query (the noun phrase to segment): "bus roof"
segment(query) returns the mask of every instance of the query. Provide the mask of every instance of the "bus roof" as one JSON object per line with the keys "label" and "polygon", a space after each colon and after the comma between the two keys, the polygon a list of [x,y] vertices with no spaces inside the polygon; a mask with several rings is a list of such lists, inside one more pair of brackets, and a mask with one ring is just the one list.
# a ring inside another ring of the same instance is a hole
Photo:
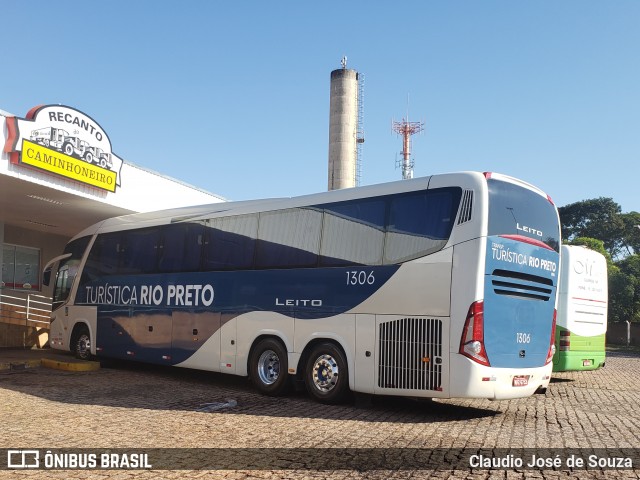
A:
{"label": "bus roof", "polygon": [[125,215],[104,220],[85,229],[72,238],[74,239],[97,233],[108,232],[205,219],[214,215],[228,216],[304,206],[352,200],[357,198],[381,196],[393,193],[409,192],[428,188],[433,178],[438,178],[438,186],[450,176],[452,185],[465,179],[464,183],[476,184],[483,183],[485,178],[491,178],[516,184],[534,191],[547,198],[546,194],[534,186],[515,178],[502,174],[465,171],[463,172],[449,173],[372,185],[311,194],[295,197],[273,198],[209,204]]}

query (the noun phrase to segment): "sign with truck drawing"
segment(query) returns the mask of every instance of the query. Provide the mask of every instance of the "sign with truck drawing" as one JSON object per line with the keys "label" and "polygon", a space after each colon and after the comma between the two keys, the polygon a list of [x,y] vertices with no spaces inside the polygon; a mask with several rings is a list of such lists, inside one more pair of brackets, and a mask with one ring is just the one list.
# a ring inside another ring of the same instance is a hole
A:
{"label": "sign with truck drawing", "polygon": [[113,193],[120,184],[120,174],[123,161],[112,152],[109,138],[96,121],[85,114],[69,107],[59,105],[38,106],[29,111],[25,119],[7,117],[8,135],[4,150],[10,154],[11,163],[25,165],[76,180]]}

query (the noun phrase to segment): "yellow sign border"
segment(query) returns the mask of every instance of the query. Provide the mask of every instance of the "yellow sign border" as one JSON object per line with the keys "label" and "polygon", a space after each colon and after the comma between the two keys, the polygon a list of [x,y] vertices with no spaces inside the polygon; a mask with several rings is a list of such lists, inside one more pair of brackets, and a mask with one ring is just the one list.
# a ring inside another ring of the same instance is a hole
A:
{"label": "yellow sign border", "polygon": [[90,185],[108,191],[115,192],[116,188],[117,173],[113,171],[102,168],[51,149],[30,141],[23,139],[21,154],[21,163]]}

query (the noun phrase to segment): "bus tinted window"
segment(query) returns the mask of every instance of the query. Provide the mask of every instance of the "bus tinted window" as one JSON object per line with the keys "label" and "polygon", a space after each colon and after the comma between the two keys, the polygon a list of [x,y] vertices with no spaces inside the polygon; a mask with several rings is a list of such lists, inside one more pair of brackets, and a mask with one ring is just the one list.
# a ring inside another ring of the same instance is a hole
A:
{"label": "bus tinted window", "polygon": [[156,264],[160,243],[160,230],[156,228],[126,231],[122,233],[122,242],[120,264],[117,272],[124,274],[136,274],[153,273],[156,269]]}
{"label": "bus tinted window", "polygon": [[541,241],[557,252],[559,252],[560,244],[560,232],[558,220],[554,205],[546,198],[535,192],[510,183],[494,179],[487,179],[489,194],[489,214],[488,235],[520,235]]}
{"label": "bus tinted window", "polygon": [[200,266],[200,262],[202,246],[204,242],[204,226],[194,223],[174,224],[163,227],[162,240],[158,262],[158,271],[167,273],[185,271],[189,272],[198,270]]}
{"label": "bus tinted window", "polygon": [[118,273],[120,254],[123,248],[121,240],[121,232],[117,232],[99,235],[96,239],[90,253],[85,270],[98,277],[104,275],[112,275]]}
{"label": "bus tinted window", "polygon": [[320,246],[320,235],[322,223],[322,212],[316,209],[304,208],[296,208],[287,210],[261,213],[260,218],[258,236],[258,243],[256,255],[256,268],[265,268],[313,267],[317,265],[318,254]]}
{"label": "bus tinted window", "polygon": [[321,266],[372,265],[378,265],[382,263],[382,255],[384,240],[386,203],[384,199],[378,199],[370,200],[366,199],[332,204],[324,206],[324,220],[321,251]]}
{"label": "bus tinted window", "polygon": [[461,188],[448,188],[407,194],[391,198],[390,205],[388,229],[385,246],[384,264],[397,263],[433,253],[443,248],[449,238],[461,196]]}
{"label": "bus tinted window", "polygon": [[206,271],[215,270],[224,270],[247,269],[252,267],[256,245],[256,239],[258,227],[258,214],[209,219],[205,239],[202,268]]}

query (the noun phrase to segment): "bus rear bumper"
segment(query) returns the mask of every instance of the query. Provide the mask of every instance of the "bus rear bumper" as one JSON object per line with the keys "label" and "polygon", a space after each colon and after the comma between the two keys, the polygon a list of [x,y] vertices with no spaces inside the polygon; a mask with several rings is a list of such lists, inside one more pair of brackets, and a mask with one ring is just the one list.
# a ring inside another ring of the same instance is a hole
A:
{"label": "bus rear bumper", "polygon": [[492,400],[503,400],[529,397],[538,391],[544,391],[549,386],[552,370],[552,364],[534,368],[494,368],[481,365],[461,355],[452,354],[450,384],[450,397],[473,398],[486,398]]}
{"label": "bus rear bumper", "polygon": [[554,372],[572,371],[593,370],[599,369],[605,365],[606,355],[604,351],[595,352],[583,351],[564,351],[555,357],[554,356],[553,369]]}

